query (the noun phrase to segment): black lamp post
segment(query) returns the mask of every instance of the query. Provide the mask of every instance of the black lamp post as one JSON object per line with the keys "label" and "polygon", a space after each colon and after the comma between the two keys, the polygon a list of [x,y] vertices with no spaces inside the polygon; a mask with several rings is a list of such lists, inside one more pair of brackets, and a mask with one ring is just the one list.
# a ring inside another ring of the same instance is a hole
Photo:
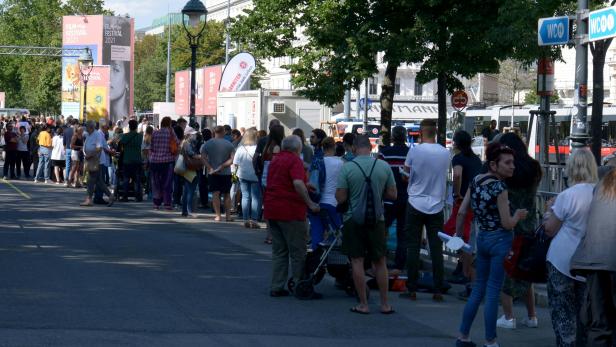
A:
{"label": "black lamp post", "polygon": [[78,59],[78,63],[80,74],[82,78],[84,86],[83,114],[84,120],[87,120],[87,85],[89,77],[93,67],[93,60],[91,52],[89,48],[85,48],[81,54]]}
{"label": "black lamp post", "polygon": [[[197,49],[202,35],[205,29],[207,16],[207,9],[201,1],[197,0],[189,0],[181,11],[183,16],[182,20],[183,26],[187,34],[191,51],[191,86],[189,123],[192,127],[195,121],[195,109],[196,87],[196,69]],[[187,20],[190,27],[199,33],[194,34],[186,24]],[[202,15],[205,17],[203,25],[200,24]]]}

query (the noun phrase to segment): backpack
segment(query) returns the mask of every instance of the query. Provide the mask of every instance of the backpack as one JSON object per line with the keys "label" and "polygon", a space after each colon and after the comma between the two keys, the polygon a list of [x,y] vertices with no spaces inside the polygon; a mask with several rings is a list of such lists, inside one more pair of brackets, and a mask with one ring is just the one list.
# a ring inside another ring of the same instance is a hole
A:
{"label": "backpack", "polygon": [[378,160],[375,158],[370,172],[367,176],[364,171],[358,163],[353,160],[351,162],[358,166],[364,177],[364,181],[358,201],[358,204],[352,208],[352,220],[359,225],[375,225],[380,220],[384,213],[384,208],[381,200],[377,200],[377,196],[375,195],[372,187],[371,176]]}

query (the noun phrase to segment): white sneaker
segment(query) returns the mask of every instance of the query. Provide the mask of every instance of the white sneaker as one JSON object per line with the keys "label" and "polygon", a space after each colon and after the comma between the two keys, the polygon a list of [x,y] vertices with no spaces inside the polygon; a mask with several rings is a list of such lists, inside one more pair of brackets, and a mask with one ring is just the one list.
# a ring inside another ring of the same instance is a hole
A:
{"label": "white sneaker", "polygon": [[534,328],[538,328],[538,321],[537,317],[529,318],[526,317],[522,319],[521,324],[527,326],[525,327]]}
{"label": "white sneaker", "polygon": [[516,329],[516,319],[514,318],[508,320],[505,315],[502,315],[497,321],[497,327],[505,329]]}
{"label": "white sneaker", "polygon": [[46,184],[50,183],[49,182],[49,180],[45,179],[44,182]]}
{"label": "white sneaker", "polygon": [[40,182],[36,179],[35,178],[33,182],[35,183],[37,183]]}
{"label": "white sneaker", "polygon": [[69,183],[67,182],[65,182],[64,185],[64,187],[69,187]]}

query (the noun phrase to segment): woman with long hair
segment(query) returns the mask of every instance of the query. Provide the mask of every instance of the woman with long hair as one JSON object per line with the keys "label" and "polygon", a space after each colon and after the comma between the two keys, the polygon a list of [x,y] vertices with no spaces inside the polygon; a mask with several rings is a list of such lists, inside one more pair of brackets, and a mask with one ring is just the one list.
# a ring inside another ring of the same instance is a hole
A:
{"label": "woman with long hair", "polygon": [[485,304],[484,313],[486,346],[498,346],[496,339],[496,319],[498,311],[498,299],[504,276],[504,269],[503,262],[511,247],[513,236],[511,230],[521,221],[527,217],[528,211],[524,209],[516,209],[512,217],[510,210],[510,204],[506,181],[514,175],[514,151],[508,147],[499,143],[491,143],[487,149],[487,157],[488,173],[477,175],[471,182],[457,215],[456,226],[456,235],[461,237],[464,232],[464,224],[468,209],[472,209],[478,228],[477,239],[476,268],[476,279],[473,285],[470,297],[464,309],[459,338],[456,342],[456,347],[470,347],[475,345],[470,339],[470,329],[482,301],[485,296]]}
{"label": "woman with long hair", "polygon": [[[261,183],[263,188],[264,195],[267,189],[267,180],[268,170],[269,166],[275,155],[276,155],[281,151],[282,141],[285,136],[284,131],[284,127],[280,125],[272,125],[270,128],[270,132],[268,138],[268,140],[264,148],[262,156],[261,156],[263,171]],[[272,244],[272,237],[271,233],[270,228],[267,227],[268,233],[264,242],[267,244]]]}
{"label": "woman with long hair", "polygon": [[[528,218],[517,224],[514,230],[514,235],[533,235],[538,223],[536,209],[536,195],[542,176],[540,163],[528,155],[527,147],[520,137],[513,133],[501,134],[498,142],[507,146],[515,152],[515,171],[512,177],[506,180],[512,210],[525,208],[528,212]],[[516,329],[516,320],[513,314],[513,298],[524,298],[527,310],[527,316],[522,319],[521,323],[527,327],[536,328],[538,324],[535,308],[533,284],[529,282],[516,279],[506,276],[504,281],[501,299],[504,315],[499,318],[497,326],[501,328]]]}
{"label": "woman with long hair", "polygon": [[69,180],[69,187],[72,181],[74,188],[80,188],[82,185],[81,180],[83,168],[83,162],[84,158],[83,151],[83,134],[84,130],[83,126],[78,126],[75,131],[71,139],[70,145],[71,151],[71,161],[75,163],[72,165],[68,180]]}
{"label": "woman with long hair", "polygon": [[616,325],[616,266],[616,212],[616,170],[612,170],[598,183],[589,209],[590,213],[585,234],[572,258],[570,266],[573,275],[583,275],[586,279],[586,288],[584,293],[580,318],[583,325],[587,331],[587,346],[614,346],[614,333]]}
{"label": "woman with long hair", "polygon": [[56,130],[56,134],[52,140],[52,147],[51,160],[53,164],[54,169],[55,181],[56,184],[61,184],[65,179],[63,171],[65,164],[65,154],[63,136],[63,128],[59,126]]}
{"label": "woman with long hair", "polygon": [[149,160],[149,153],[150,155],[152,136],[154,131],[153,126],[147,125],[145,129],[141,149],[142,155],[143,169],[145,180],[145,193],[148,199],[151,199],[152,192],[151,183],[151,176]]}
{"label": "woman with long hair", "polygon": [[[179,177],[179,178],[183,184],[183,188],[181,200],[182,206],[182,216],[194,218],[193,211],[193,198],[196,187],[198,183],[197,172],[188,168],[185,173]],[[188,158],[201,160],[201,155],[198,148],[197,148],[196,133],[192,128],[188,128],[184,134],[184,139],[181,145],[181,153],[185,159],[185,163]]]}
{"label": "woman with long hair", "polygon": [[561,347],[573,347],[577,345],[584,345],[585,335],[583,327],[579,323],[579,315],[585,286],[583,278],[572,275],[570,271],[571,259],[585,233],[595,184],[598,180],[596,163],[593,154],[587,149],[577,149],[570,154],[566,166],[566,171],[570,187],[548,202],[547,211],[544,216],[544,227],[547,235],[553,237],[547,255],[547,267],[548,273],[547,290],[552,323],[556,338],[556,346]]}
{"label": "woman with long hair", "polygon": [[251,228],[260,229],[258,222],[261,214],[261,189],[259,186],[258,179],[252,163],[256,148],[256,138],[257,132],[255,128],[250,128],[245,133],[240,144],[237,148],[233,163],[238,168],[237,175],[239,179],[242,199],[241,203],[243,220],[245,228]]}
{"label": "woman with long hair", "polygon": [[[451,163],[453,171],[453,191],[454,205],[452,211],[452,216],[454,219],[458,211],[468,188],[474,177],[480,173],[482,166],[481,160],[473,151],[471,146],[472,140],[471,135],[462,129],[453,134],[453,145],[454,149],[457,153],[452,159]],[[473,256],[462,251],[460,257],[461,258],[462,270],[464,277],[473,281],[474,275],[472,264]],[[464,231],[463,238],[466,243],[471,239],[471,229],[473,214],[470,210],[466,216],[464,224]],[[461,297],[469,297],[472,284],[467,282],[465,292],[461,293]],[[455,226],[455,223],[448,221],[445,226]]]}
{"label": "woman with long hair", "polygon": [[179,148],[178,140],[175,133],[171,127],[171,117],[164,117],[161,121],[160,129],[154,132],[152,136],[150,154],[149,153],[150,170],[152,178],[152,188],[154,209],[159,210],[162,204],[166,210],[172,210],[172,202],[173,172],[174,165],[178,152]]}

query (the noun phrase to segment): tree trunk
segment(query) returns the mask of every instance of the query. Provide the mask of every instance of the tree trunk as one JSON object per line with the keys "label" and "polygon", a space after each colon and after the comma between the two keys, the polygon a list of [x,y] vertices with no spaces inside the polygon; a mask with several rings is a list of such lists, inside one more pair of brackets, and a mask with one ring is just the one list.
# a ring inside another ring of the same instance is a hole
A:
{"label": "tree trunk", "polygon": [[381,114],[381,131],[383,135],[383,143],[385,146],[389,146],[391,141],[391,132],[392,118],[393,104],[395,92],[395,83],[399,62],[388,61],[382,85],[382,91],[380,96]]}
{"label": "tree trunk", "polygon": [[443,72],[439,72],[437,80],[437,90],[438,106],[437,139],[438,143],[446,147],[446,135],[447,113],[446,101],[447,95],[447,75]]}
{"label": "tree trunk", "polygon": [[604,71],[605,57],[612,40],[608,38],[608,40],[597,41],[591,47],[591,51],[593,58],[593,85],[592,108],[592,114],[590,127],[591,143],[591,151],[595,157],[597,164],[601,165],[601,150],[602,134],[603,112],[604,90],[604,80],[603,75]]}

